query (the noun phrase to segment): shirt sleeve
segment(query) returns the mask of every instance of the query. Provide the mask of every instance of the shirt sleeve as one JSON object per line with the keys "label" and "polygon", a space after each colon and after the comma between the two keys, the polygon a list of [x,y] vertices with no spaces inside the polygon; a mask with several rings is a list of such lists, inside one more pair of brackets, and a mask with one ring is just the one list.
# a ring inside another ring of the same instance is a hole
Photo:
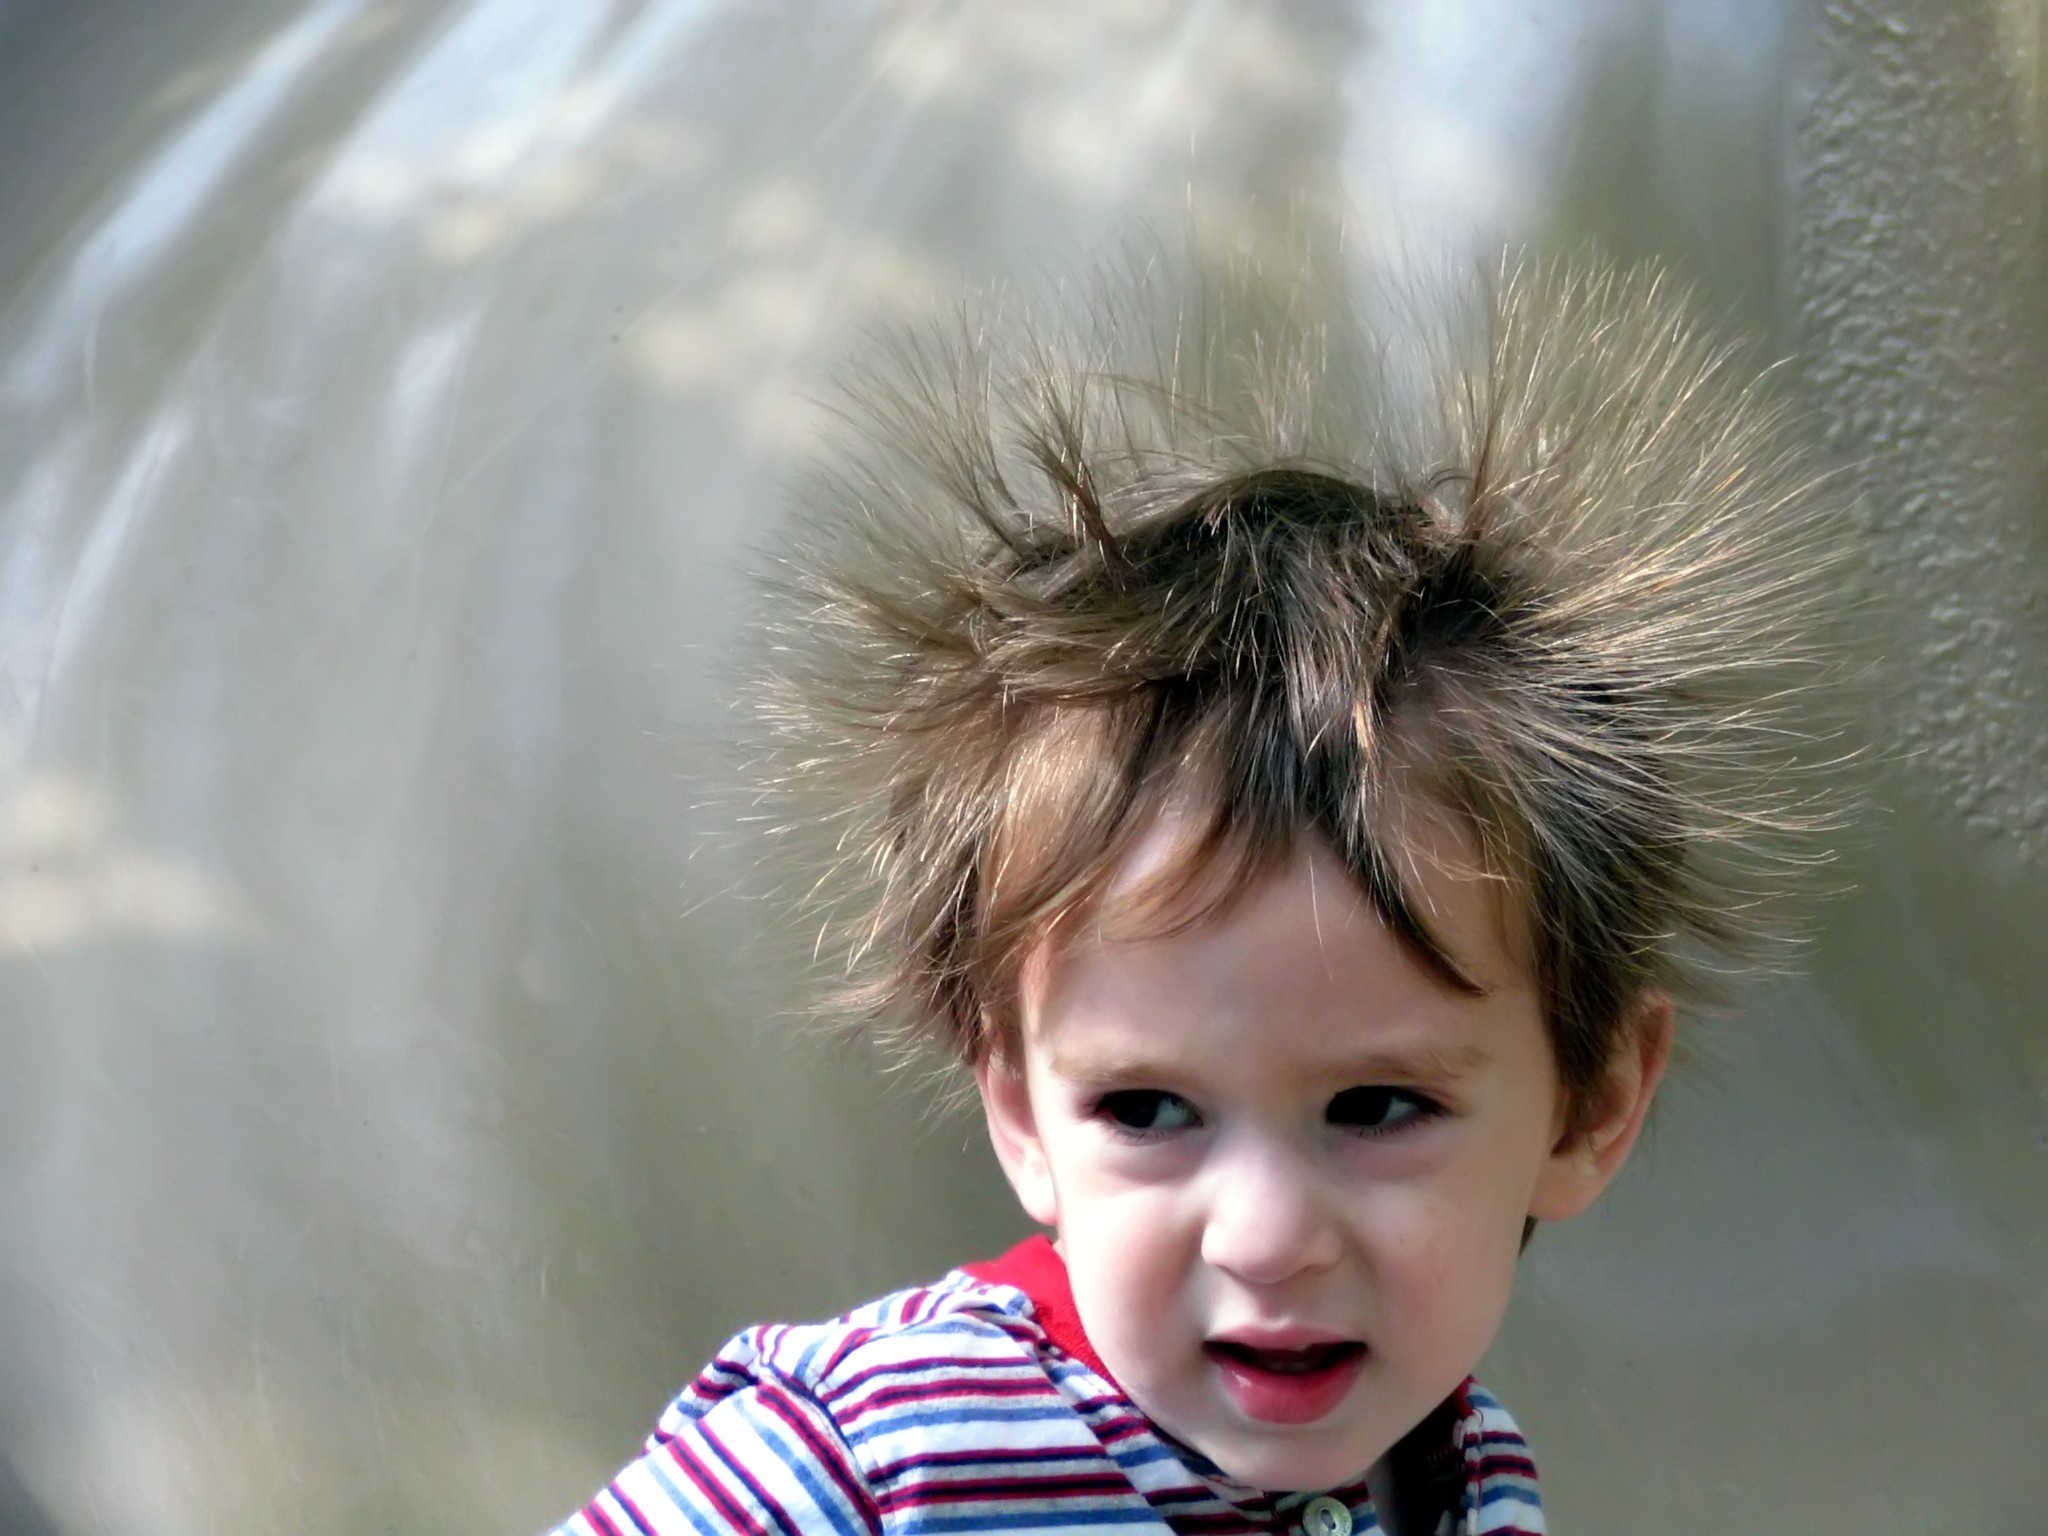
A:
{"label": "shirt sleeve", "polygon": [[668,1411],[643,1453],[576,1515],[555,1529],[551,1536],[720,1536],[735,1532],[758,1536],[877,1536],[880,1522],[871,1493],[836,1423],[811,1395],[792,1384],[762,1379],[728,1394],[707,1409],[685,1397]]}

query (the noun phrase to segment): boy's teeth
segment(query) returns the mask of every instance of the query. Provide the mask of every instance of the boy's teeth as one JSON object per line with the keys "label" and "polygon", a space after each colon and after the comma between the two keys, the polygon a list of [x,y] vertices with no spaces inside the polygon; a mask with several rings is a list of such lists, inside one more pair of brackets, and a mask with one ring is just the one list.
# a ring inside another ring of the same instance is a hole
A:
{"label": "boy's teeth", "polygon": [[1291,1350],[1262,1349],[1233,1344],[1217,1345],[1218,1349],[1264,1371],[1280,1374],[1305,1374],[1328,1367],[1356,1352],[1361,1346],[1349,1343],[1329,1343]]}
{"label": "boy's teeth", "polygon": [[1306,1373],[1323,1363],[1319,1352],[1304,1350],[1300,1351],[1252,1351],[1252,1363],[1263,1369],[1278,1373]]}

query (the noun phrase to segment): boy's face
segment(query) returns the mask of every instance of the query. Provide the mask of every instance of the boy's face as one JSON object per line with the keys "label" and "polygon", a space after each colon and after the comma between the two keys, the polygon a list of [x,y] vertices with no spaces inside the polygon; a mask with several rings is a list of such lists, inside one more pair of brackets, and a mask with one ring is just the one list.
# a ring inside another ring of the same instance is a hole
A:
{"label": "boy's face", "polygon": [[[1241,1481],[1268,1489],[1324,1488],[1359,1476],[1469,1375],[1494,1336],[1507,1303],[1526,1218],[1561,1219],[1588,1205],[1628,1152],[1669,1042],[1669,1002],[1647,999],[1590,1125],[1567,1136],[1559,1082],[1531,978],[1512,950],[1495,885],[1473,874],[1470,839],[1441,817],[1411,879],[1425,917],[1484,996],[1462,995],[1422,968],[1377,917],[1328,849],[1308,845],[1211,920],[1166,936],[1132,940],[1085,932],[1040,952],[1024,978],[1019,1060],[983,1066],[979,1076],[995,1147],[1029,1214],[1057,1231],[1083,1327],[1115,1379],[1157,1425]],[[1161,831],[1118,883],[1128,888],[1171,835]]]}

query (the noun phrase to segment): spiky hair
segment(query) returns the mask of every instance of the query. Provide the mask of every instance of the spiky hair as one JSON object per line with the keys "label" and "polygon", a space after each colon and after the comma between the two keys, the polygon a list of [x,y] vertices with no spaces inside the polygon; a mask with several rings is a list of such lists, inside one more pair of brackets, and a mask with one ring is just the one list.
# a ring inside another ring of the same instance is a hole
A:
{"label": "spiky hair", "polygon": [[1788,933],[1787,903],[1831,819],[1826,777],[1815,777],[1813,692],[1828,674],[1824,619],[1838,523],[1780,408],[1653,271],[1513,266],[1454,312],[1411,302],[1405,338],[1373,338],[1337,286],[1243,269],[1147,302],[1133,286],[1072,316],[989,300],[957,330],[878,342],[855,370],[843,457],[812,489],[785,553],[764,689],[768,779],[792,828],[811,829],[829,942],[844,968],[827,1007],[973,1061],[1009,1046],[1019,974],[1032,949],[1099,900],[1135,841],[1169,804],[1195,820],[1184,888],[1223,902],[1306,835],[1326,841],[1410,951],[1453,986],[1467,984],[1412,894],[1392,807],[1418,790],[1462,814],[1524,921],[1561,1078],[1582,1109],[1642,988],[1693,994],[1772,959]]}

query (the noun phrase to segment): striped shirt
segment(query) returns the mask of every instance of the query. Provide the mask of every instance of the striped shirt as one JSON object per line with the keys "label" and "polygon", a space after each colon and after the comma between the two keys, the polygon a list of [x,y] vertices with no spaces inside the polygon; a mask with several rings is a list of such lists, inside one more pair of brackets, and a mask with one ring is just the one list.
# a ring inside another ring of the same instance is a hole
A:
{"label": "striped shirt", "polygon": [[[1322,1492],[1266,1493],[1237,1483],[1154,1428],[1108,1377],[1079,1327],[1058,1255],[1039,1237],[991,1263],[955,1271],[931,1286],[898,1292],[825,1324],[755,1327],[735,1337],[667,1410],[641,1456],[552,1536],[708,1536],[729,1532],[854,1536],[1041,1531],[1127,1533],[1167,1530],[1186,1536],[1344,1530],[1333,1501],[1348,1513],[1351,1536],[1371,1536],[1382,1528],[1364,1479]],[[1545,1529],[1529,1451],[1505,1408],[1470,1380],[1393,1452],[1404,1530],[1441,1536],[1536,1536]]]}

